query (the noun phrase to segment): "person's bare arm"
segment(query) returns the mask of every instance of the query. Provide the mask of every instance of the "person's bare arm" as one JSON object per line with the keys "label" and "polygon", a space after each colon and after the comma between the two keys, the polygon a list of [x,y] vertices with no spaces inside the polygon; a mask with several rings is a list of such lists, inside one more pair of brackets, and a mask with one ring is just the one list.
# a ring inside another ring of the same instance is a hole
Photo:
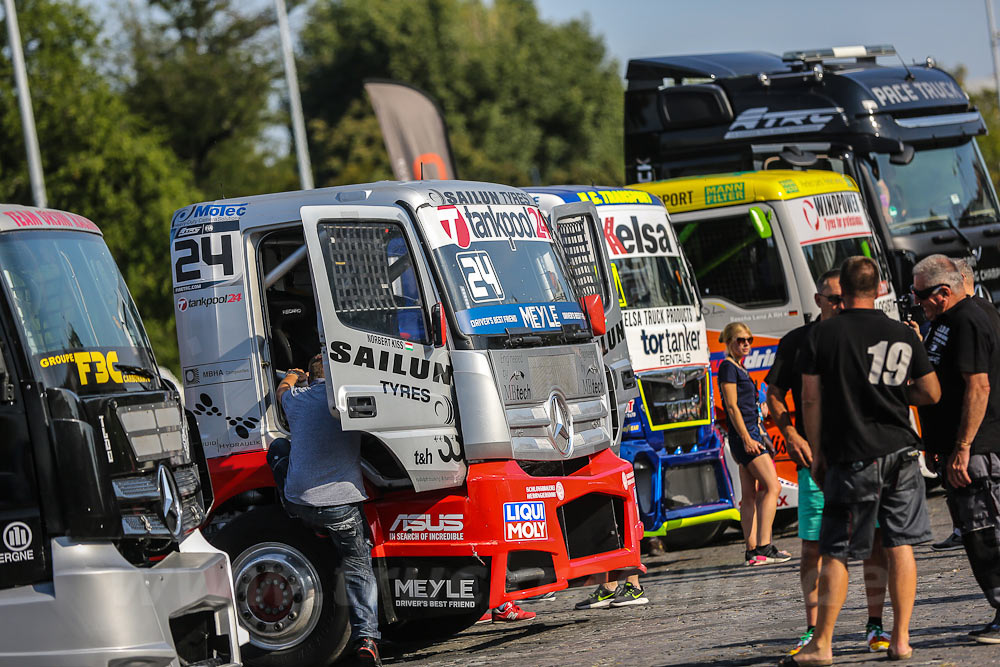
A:
{"label": "person's bare arm", "polygon": [[812,477],[818,486],[822,487],[825,478],[826,466],[825,458],[822,452],[821,444],[822,416],[821,406],[822,394],[820,379],[819,375],[803,374],[802,379],[802,409],[806,425],[806,437],[812,449],[813,457],[811,468]]}
{"label": "person's bare arm", "polygon": [[[791,415],[786,402],[787,390],[772,384],[768,386],[766,399],[772,419],[779,429],[786,442],[786,448],[789,456],[796,464],[808,468],[812,466],[812,453],[808,441],[800,434],[792,423]],[[802,406],[797,406],[800,411]]]}
{"label": "person's bare arm", "polygon": [[909,403],[916,406],[933,404],[938,402],[941,396],[941,390],[939,382],[935,372],[931,372],[923,376],[914,380],[907,388],[907,395]]}
{"label": "person's bare arm", "polygon": [[289,369],[286,374],[279,384],[276,390],[276,398],[280,403],[283,394],[296,385],[300,379],[306,375],[305,372],[299,369]]}
{"label": "person's bare arm", "polygon": [[762,453],[765,449],[761,443],[751,438],[738,406],[737,383],[720,382],[720,386],[727,417],[741,438],[741,443],[730,443],[730,447],[741,444],[748,454],[755,455]]}
{"label": "person's bare arm", "polygon": [[959,426],[953,451],[949,459],[946,471],[949,484],[956,487],[964,487],[972,482],[968,474],[968,466],[972,443],[985,415],[990,391],[990,385],[987,373],[962,373],[966,386],[960,416]]}

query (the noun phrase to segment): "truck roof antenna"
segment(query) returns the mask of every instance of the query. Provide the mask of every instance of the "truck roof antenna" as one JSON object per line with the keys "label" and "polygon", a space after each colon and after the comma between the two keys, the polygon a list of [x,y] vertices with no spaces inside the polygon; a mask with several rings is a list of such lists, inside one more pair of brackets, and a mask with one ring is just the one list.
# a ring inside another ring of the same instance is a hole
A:
{"label": "truck roof antenna", "polygon": [[911,71],[909,69],[901,55],[897,52],[896,54],[905,70],[906,70],[907,74],[905,78],[906,81],[913,81],[915,78]]}
{"label": "truck roof antenna", "polygon": [[424,164],[422,160],[419,163],[419,179],[420,181],[424,180]]}

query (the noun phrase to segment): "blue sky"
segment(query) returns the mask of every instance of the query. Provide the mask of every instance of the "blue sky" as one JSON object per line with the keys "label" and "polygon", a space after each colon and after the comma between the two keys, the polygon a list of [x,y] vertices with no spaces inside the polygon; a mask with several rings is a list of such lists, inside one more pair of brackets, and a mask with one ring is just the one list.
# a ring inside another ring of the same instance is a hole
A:
{"label": "blue sky", "polygon": [[[783,0],[535,0],[542,18],[559,22],[589,14],[593,31],[604,36],[610,54],[620,62],[622,74],[629,58],[743,50],[761,50],[779,54],[789,50],[855,44],[892,44],[908,63],[931,56],[945,69],[961,64],[967,66],[969,87],[994,86],[985,0],[906,0]],[[1000,22],[1000,1],[993,0],[995,14]]]}

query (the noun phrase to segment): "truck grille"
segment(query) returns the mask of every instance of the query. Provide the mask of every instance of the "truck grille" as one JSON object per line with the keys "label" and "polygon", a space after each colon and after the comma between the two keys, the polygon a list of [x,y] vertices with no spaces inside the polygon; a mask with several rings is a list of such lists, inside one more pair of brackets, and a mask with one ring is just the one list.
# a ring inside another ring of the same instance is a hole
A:
{"label": "truck grille", "polygon": [[704,367],[695,367],[643,373],[639,379],[639,384],[643,401],[650,424],[654,429],[675,428],[709,423],[708,373]]}
{"label": "truck grille", "polygon": [[[160,497],[160,490],[156,471],[149,473],[113,479],[112,484],[122,515],[122,529],[125,537],[151,537],[173,539],[161,516]],[[196,464],[173,469],[173,473],[183,510],[181,517],[182,531],[185,534],[199,527],[205,518],[199,473]]]}

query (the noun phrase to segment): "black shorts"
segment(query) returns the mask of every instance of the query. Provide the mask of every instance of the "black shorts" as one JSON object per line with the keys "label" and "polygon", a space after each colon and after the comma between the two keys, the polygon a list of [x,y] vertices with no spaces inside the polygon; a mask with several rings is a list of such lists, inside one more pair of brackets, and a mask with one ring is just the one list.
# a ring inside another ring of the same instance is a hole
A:
{"label": "black shorts", "polygon": [[919,452],[910,446],[890,454],[871,460],[833,464],[828,468],[823,489],[825,502],[820,532],[819,547],[821,554],[843,559],[867,559],[871,554],[877,520],[881,528],[882,542],[885,547],[912,545],[928,541],[931,535],[929,518],[925,501],[925,486],[918,464]]}
{"label": "black shorts", "polygon": [[765,451],[754,455],[747,453],[742,440],[738,434],[734,433],[729,435],[729,441],[730,451],[735,461],[740,465],[747,466],[753,459],[766,453],[770,454],[773,459],[774,455],[774,448],[771,440],[766,431],[762,430],[756,433],[750,433],[751,437],[759,442],[765,447]]}
{"label": "black shorts", "polygon": [[[955,527],[964,533],[987,529],[1000,529],[1000,455],[992,453],[974,454],[970,456],[968,471],[972,484],[960,488],[950,487],[945,476],[944,483],[948,507]],[[948,457],[941,457],[946,461]]]}

